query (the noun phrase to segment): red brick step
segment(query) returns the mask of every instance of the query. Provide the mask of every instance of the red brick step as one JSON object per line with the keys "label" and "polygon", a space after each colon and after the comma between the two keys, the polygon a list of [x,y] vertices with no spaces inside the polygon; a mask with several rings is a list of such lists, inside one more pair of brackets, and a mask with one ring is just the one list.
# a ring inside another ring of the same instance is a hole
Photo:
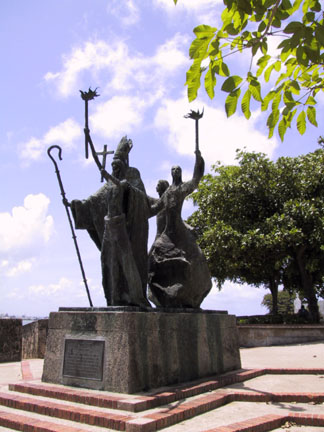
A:
{"label": "red brick step", "polygon": [[68,426],[64,426],[46,421],[31,418],[23,415],[19,415],[15,413],[11,413],[5,412],[0,410],[0,426],[20,431],[37,432],[86,432],[82,429]]}
{"label": "red brick step", "polygon": [[171,403],[180,400],[208,392],[232,384],[245,381],[263,375],[266,371],[263,369],[256,369],[252,370],[237,371],[219,376],[215,379],[211,378],[174,387],[169,387],[168,391],[158,392],[149,396],[138,395],[134,398],[126,398],[122,396],[113,396],[100,391],[100,395],[79,389],[73,389],[66,387],[53,386],[46,384],[41,385],[32,383],[14,384],[9,385],[10,390],[22,393],[74,402],[94,406],[113,409],[123,410],[131,412],[139,412]]}
{"label": "red brick step", "polygon": [[0,405],[20,410],[32,412],[39,414],[71,421],[83,423],[118,430],[125,430],[126,422],[133,417],[120,415],[98,411],[84,407],[69,406],[62,404],[49,401],[40,400],[35,398],[26,397],[14,394],[4,393],[0,393]]}

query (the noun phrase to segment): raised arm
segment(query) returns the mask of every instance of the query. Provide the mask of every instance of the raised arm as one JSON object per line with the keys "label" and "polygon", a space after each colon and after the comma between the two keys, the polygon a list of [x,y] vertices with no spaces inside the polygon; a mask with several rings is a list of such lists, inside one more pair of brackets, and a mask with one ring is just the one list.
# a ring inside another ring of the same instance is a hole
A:
{"label": "raised arm", "polygon": [[196,150],[195,152],[196,158],[192,179],[190,181],[183,183],[182,188],[186,195],[188,195],[194,191],[197,188],[200,181],[204,173],[205,164],[200,152],[200,150]]}

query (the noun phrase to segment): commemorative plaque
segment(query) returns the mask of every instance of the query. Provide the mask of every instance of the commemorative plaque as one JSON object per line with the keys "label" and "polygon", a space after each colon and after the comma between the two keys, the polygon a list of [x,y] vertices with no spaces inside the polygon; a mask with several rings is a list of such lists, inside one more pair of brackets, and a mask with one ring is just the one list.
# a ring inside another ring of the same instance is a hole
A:
{"label": "commemorative plaque", "polygon": [[103,368],[104,348],[105,342],[102,340],[74,339],[66,339],[65,344],[63,368],[63,376],[68,377],[97,380],[103,380]]}

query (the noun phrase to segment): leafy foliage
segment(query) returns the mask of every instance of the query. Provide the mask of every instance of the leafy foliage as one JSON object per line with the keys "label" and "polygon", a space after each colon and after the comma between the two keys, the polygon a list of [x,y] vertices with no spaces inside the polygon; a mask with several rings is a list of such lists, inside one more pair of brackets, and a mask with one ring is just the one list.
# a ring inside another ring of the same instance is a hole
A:
{"label": "leafy foliage", "polygon": [[198,208],[189,219],[189,223],[197,230],[199,242],[206,256],[212,274],[220,288],[226,279],[241,283],[247,283],[257,286],[268,286],[273,296],[277,296],[278,286],[282,283],[289,292],[297,291],[307,299],[313,319],[318,320],[317,296],[324,296],[324,206],[324,150],[320,149],[313,153],[294,158],[286,157],[279,158],[276,162],[270,161],[265,155],[258,153],[237,152],[239,166],[222,166],[218,164],[213,167],[215,175],[207,174],[192,197]]}
{"label": "leafy foliage", "polygon": [[[250,103],[252,99],[261,106],[262,111],[268,111],[267,125],[270,139],[276,127],[282,141],[295,118],[297,128],[301,135],[305,132],[307,121],[317,127],[316,110],[316,98],[319,92],[324,90],[324,13],[321,0],[223,0],[225,7],[221,15],[222,23],[221,29],[201,24],[193,30],[196,37],[191,44],[189,54],[193,62],[186,75],[186,81],[189,102],[197,97],[203,75],[205,88],[209,97],[213,100],[218,77],[224,80],[220,89],[227,93],[225,107],[228,118],[236,112],[240,96],[241,98],[240,108],[246,119],[251,118]],[[250,67],[245,76],[232,75],[226,62],[229,56],[248,51],[251,57]],[[278,55],[272,56],[269,47],[269,38],[276,38],[279,42],[277,46]],[[264,88],[270,87],[265,83],[274,82],[271,89],[262,98],[261,89],[261,78]]]}
{"label": "leafy foliage", "polygon": [[[288,292],[284,290],[278,292],[278,313],[284,315],[289,314],[293,314],[294,312],[294,301],[296,297],[296,295],[294,292],[292,295]],[[270,314],[273,310],[273,298],[271,294],[266,294],[263,299],[262,303],[261,304],[267,308]]]}

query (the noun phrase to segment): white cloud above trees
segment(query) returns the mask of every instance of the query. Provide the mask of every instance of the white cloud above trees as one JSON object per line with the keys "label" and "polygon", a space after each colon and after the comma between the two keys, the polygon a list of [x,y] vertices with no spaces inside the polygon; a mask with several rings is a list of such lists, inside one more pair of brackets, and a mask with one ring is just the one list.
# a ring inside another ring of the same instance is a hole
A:
{"label": "white cloud above trees", "polygon": [[[276,138],[268,139],[266,134],[261,132],[256,129],[256,123],[258,119],[258,112],[254,112],[249,122],[243,116],[237,115],[228,119],[222,108],[216,108],[210,105],[204,103],[205,113],[199,124],[200,147],[206,162],[210,165],[220,160],[223,164],[231,164],[235,163],[236,149],[245,149],[249,151],[254,151],[266,153],[270,158],[273,154],[275,149],[278,145]],[[155,126],[166,134],[168,145],[182,155],[193,155],[195,143],[195,123],[192,119],[184,119],[183,114],[193,109],[201,108],[204,104],[196,102],[189,105],[185,96],[176,100],[170,99],[165,99],[155,118]]]}

